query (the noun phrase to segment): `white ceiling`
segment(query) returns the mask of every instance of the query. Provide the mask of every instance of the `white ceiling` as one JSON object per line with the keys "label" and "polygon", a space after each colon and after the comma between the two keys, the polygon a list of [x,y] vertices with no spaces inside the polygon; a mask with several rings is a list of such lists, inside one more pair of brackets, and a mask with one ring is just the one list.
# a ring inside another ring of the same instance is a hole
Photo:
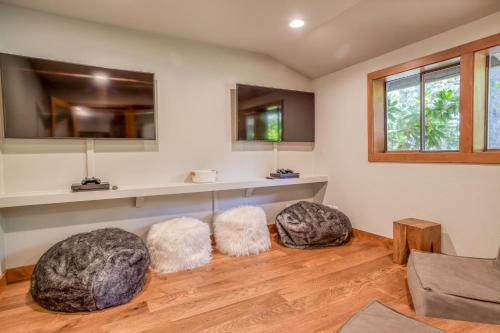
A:
{"label": "white ceiling", "polygon": [[[311,78],[315,78],[423,39],[495,12],[500,11],[500,0],[82,0],[0,0],[5,3],[71,17],[128,28],[268,54],[283,63]],[[303,18],[307,25],[299,30],[290,29],[287,22],[294,18]]]}

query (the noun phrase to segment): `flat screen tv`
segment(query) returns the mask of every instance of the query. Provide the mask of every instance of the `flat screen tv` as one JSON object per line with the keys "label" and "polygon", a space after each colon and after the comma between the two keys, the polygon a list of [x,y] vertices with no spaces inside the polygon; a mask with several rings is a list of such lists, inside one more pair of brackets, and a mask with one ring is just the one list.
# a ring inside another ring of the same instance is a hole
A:
{"label": "flat screen tv", "polygon": [[156,136],[155,129],[155,107],[154,74],[148,73],[112,69],[5,54],[0,54],[0,69],[3,105],[4,137],[9,138],[93,138],[154,140]]}
{"label": "flat screen tv", "polygon": [[315,93],[237,84],[237,137],[239,141],[260,141],[283,142],[314,142],[315,134],[315,115],[314,94]]}

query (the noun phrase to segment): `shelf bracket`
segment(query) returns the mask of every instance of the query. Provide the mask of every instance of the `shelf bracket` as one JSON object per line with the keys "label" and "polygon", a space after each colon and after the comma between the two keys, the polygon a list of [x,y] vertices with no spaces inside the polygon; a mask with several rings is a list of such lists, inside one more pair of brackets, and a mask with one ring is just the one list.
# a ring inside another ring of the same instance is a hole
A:
{"label": "shelf bracket", "polygon": [[143,207],[145,200],[145,198],[143,197],[135,197],[135,206],[136,208],[140,208]]}
{"label": "shelf bracket", "polygon": [[255,188],[246,188],[245,191],[245,197],[251,197],[253,194],[255,190]]}

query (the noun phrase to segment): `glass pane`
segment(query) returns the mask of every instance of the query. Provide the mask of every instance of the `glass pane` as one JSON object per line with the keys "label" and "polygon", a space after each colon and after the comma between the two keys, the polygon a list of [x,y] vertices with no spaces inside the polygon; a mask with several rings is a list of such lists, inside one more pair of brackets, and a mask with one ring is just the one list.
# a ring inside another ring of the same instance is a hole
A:
{"label": "glass pane", "polygon": [[424,92],[425,96],[424,101],[424,150],[431,151],[454,151],[459,150],[460,122],[459,102],[460,90],[460,66],[454,66],[443,69],[430,72],[423,75]]}
{"label": "glass pane", "polygon": [[489,80],[488,85],[488,149],[500,149],[500,47],[497,47],[490,50],[488,76]]}
{"label": "glass pane", "polygon": [[421,133],[420,126],[420,76],[417,74],[386,82],[386,115],[387,137],[387,150],[390,151],[420,150],[420,137]]}

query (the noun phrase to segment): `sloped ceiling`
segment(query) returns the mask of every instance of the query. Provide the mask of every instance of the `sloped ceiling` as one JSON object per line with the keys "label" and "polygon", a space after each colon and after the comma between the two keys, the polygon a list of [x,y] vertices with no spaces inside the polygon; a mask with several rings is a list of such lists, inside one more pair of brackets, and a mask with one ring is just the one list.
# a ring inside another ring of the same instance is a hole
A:
{"label": "sloped ceiling", "polygon": [[[60,15],[127,28],[267,54],[312,79],[377,56],[496,12],[500,10],[500,0],[161,0],[0,0],[0,2]],[[305,28],[297,30],[289,29],[288,22],[296,17],[306,20]]]}

